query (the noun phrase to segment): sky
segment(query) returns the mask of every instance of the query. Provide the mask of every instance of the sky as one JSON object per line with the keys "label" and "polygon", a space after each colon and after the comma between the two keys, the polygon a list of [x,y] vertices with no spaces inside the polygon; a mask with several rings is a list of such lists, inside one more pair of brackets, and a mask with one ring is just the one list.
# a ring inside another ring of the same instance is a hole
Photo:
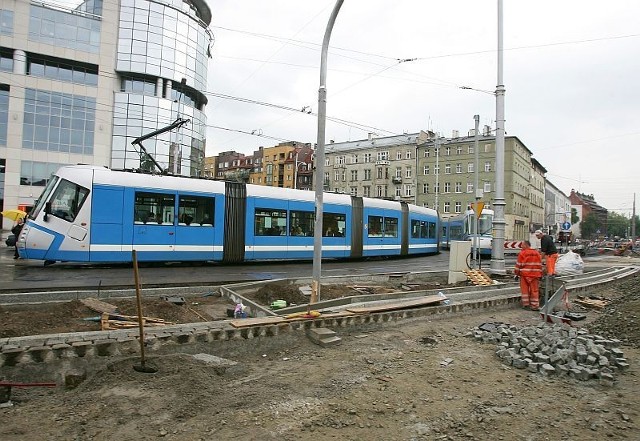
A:
{"label": "sky", "polygon": [[[640,209],[640,83],[640,2],[636,0],[563,0],[503,1],[503,83],[505,87],[505,128],[507,136],[517,136],[547,170],[546,178],[567,195],[574,189],[592,196],[606,209],[630,216],[636,193]],[[480,126],[489,125],[495,130],[497,72],[498,0],[344,0],[331,35],[327,67],[327,116],[344,122],[327,121],[325,139],[337,142],[365,139],[369,132],[382,136],[431,130],[449,138],[455,129],[464,134],[474,127],[474,115],[480,115]],[[284,141],[317,142],[321,43],[336,0],[206,0],[212,11],[211,30],[215,38],[209,63],[207,119],[207,157],[231,150],[251,154],[261,146],[269,147]]]}
{"label": "sky", "polygon": [[[594,196],[596,201],[609,210],[630,216],[635,192],[640,199],[640,35],[640,2],[633,0],[565,0],[503,1],[503,83],[505,87],[505,134],[517,136],[547,170],[547,178],[568,196],[572,189]],[[448,137],[457,129],[462,135],[474,127],[474,115],[479,114],[481,127],[486,124],[495,129],[497,72],[498,2],[485,0],[395,0],[344,0],[331,34],[327,78],[327,116],[348,121],[350,126],[327,121],[326,140],[343,141],[365,139],[369,131],[382,136],[429,129]],[[209,75],[207,156],[232,149],[249,155],[260,146],[272,146],[285,139],[316,143],[321,43],[335,0],[296,1],[284,0],[208,0],[213,16],[211,28],[215,37]],[[248,100],[300,110],[295,112],[244,101]],[[311,108],[313,115],[300,111]],[[240,97],[243,101],[220,97]]]}

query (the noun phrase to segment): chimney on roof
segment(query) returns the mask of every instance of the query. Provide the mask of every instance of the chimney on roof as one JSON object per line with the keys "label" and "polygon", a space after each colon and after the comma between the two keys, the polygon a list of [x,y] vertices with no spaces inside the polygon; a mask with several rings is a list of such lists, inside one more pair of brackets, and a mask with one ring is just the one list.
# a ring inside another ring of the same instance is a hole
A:
{"label": "chimney on roof", "polygon": [[452,138],[458,138],[459,136],[459,130],[452,130]]}
{"label": "chimney on roof", "polygon": [[371,141],[373,140],[373,137],[374,133],[370,132],[368,134],[368,140]]}

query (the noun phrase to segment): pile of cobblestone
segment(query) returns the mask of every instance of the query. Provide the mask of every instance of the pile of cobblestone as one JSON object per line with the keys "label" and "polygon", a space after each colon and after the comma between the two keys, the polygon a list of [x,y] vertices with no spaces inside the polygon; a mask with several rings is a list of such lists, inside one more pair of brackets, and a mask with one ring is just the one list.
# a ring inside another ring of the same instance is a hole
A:
{"label": "pile of cobblestone", "polygon": [[615,339],[607,339],[601,336],[589,334],[587,330],[574,328],[565,325],[540,323],[536,326],[525,327],[520,329],[512,325],[500,323],[485,323],[473,329],[468,335],[478,341],[497,345],[495,352],[499,359],[506,365],[544,375],[566,376],[583,381],[596,380],[605,385],[612,385],[615,379],[615,374],[630,367],[620,347],[620,341]]}

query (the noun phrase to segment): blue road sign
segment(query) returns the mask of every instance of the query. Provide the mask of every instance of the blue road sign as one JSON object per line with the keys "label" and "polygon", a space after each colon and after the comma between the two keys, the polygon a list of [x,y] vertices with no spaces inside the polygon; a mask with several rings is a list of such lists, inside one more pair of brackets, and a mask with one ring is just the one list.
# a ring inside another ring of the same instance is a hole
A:
{"label": "blue road sign", "polygon": [[571,223],[569,222],[563,222],[561,226],[562,230],[565,231],[569,231],[571,228]]}

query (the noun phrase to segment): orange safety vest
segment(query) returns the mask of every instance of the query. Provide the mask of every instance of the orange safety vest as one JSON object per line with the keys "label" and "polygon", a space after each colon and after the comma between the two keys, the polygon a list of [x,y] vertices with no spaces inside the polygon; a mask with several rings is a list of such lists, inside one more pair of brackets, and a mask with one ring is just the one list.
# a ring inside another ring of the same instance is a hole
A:
{"label": "orange safety vest", "polygon": [[515,274],[522,277],[531,278],[541,278],[543,274],[542,271],[542,261],[541,256],[538,251],[530,248],[521,251],[518,255],[515,267]]}

